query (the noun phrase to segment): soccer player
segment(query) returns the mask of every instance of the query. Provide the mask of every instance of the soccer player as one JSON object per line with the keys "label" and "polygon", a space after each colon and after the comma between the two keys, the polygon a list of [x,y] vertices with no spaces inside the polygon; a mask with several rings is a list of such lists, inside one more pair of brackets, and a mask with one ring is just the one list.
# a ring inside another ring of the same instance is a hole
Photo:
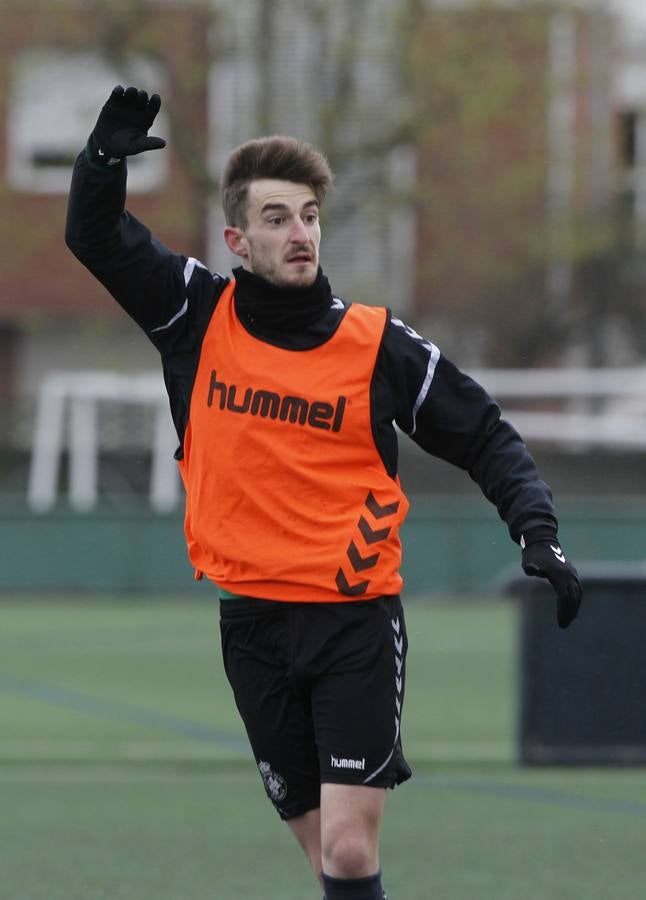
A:
{"label": "soccer player", "polygon": [[242,261],[230,277],[210,273],[200,261],[169,251],[125,208],[127,156],[164,147],[164,139],[148,136],[161,100],[133,87],[116,87],[103,107],[86,146],[77,159],[71,187],[66,234],[67,245],[141,327],[159,351],[180,447],[176,454],[186,493],[185,529],[189,556],[198,578],[206,575],[219,595],[224,666],[268,796],[304,850],[328,900],[383,900],[378,841],[386,791],[411,777],[401,744],[407,641],[401,591],[399,530],[409,506],[397,477],[397,426],[428,452],[467,471],[504,519],[512,539],[521,545],[524,572],[547,578],[555,590],[558,625],[566,628],[578,613],[582,591],[576,571],[560,549],[551,495],[525,445],[484,389],[454,366],[436,347],[392,315],[378,295],[369,306],[336,298],[319,264],[320,209],[333,178],[326,159],[313,146],[280,135],[250,141],[232,152],[222,178],[226,244]]}

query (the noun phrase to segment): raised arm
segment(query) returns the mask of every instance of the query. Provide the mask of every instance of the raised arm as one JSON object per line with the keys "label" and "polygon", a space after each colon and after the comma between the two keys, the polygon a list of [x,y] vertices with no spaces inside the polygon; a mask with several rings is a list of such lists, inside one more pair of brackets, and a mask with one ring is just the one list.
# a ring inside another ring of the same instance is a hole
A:
{"label": "raised arm", "polygon": [[127,156],[165,147],[164,139],[147,136],[160,107],[160,97],[133,88],[116,87],[103,107],[85,148],[77,158],[71,183],[65,237],[70,250],[106,288],[125,310],[146,332],[155,344],[163,344],[169,335],[169,326],[180,319],[187,300],[188,283],[197,266],[196,261],[172,252],[152,236],[148,228],[125,210],[127,170]]}

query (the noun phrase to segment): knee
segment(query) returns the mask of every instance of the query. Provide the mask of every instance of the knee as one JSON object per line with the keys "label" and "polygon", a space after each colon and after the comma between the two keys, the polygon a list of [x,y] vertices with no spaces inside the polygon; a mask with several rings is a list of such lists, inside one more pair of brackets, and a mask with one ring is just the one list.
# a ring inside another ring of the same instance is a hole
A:
{"label": "knee", "polygon": [[379,870],[379,836],[385,790],[372,788],[362,785],[323,784],[321,791],[321,843],[323,871],[330,876],[343,879],[354,879],[372,876]]}
{"label": "knee", "polygon": [[376,852],[372,842],[367,835],[355,832],[340,830],[324,841],[322,848],[322,861],[323,871],[337,878],[359,878],[373,875],[377,867]]}

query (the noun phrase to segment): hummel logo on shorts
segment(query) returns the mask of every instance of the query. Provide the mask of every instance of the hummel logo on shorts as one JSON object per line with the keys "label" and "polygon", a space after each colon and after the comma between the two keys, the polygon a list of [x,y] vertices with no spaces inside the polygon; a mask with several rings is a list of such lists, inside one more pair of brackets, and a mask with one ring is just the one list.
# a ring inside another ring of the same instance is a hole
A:
{"label": "hummel logo on shorts", "polygon": [[360,760],[344,758],[338,758],[331,754],[331,767],[337,768],[359,770],[365,770],[365,758],[360,759]]}

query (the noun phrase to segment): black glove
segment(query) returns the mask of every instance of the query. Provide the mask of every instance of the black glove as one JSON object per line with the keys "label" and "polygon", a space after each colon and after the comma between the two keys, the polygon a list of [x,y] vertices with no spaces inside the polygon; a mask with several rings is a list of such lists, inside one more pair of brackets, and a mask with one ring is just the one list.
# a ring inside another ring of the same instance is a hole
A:
{"label": "black glove", "polygon": [[147,92],[133,87],[116,86],[101,111],[88,143],[88,152],[93,162],[100,165],[116,165],[123,157],[154,149],[160,149],[166,146],[166,140],[156,137],[148,137],[147,134],[161,106],[161,100],[159,94],[152,94],[149,99]]}
{"label": "black glove", "polygon": [[521,537],[522,557],[522,568],[527,575],[546,578],[555,590],[557,599],[557,620],[559,627],[566,628],[576,617],[581,603],[582,587],[576,569],[564,556],[554,530],[548,527],[540,526],[529,530]]}

